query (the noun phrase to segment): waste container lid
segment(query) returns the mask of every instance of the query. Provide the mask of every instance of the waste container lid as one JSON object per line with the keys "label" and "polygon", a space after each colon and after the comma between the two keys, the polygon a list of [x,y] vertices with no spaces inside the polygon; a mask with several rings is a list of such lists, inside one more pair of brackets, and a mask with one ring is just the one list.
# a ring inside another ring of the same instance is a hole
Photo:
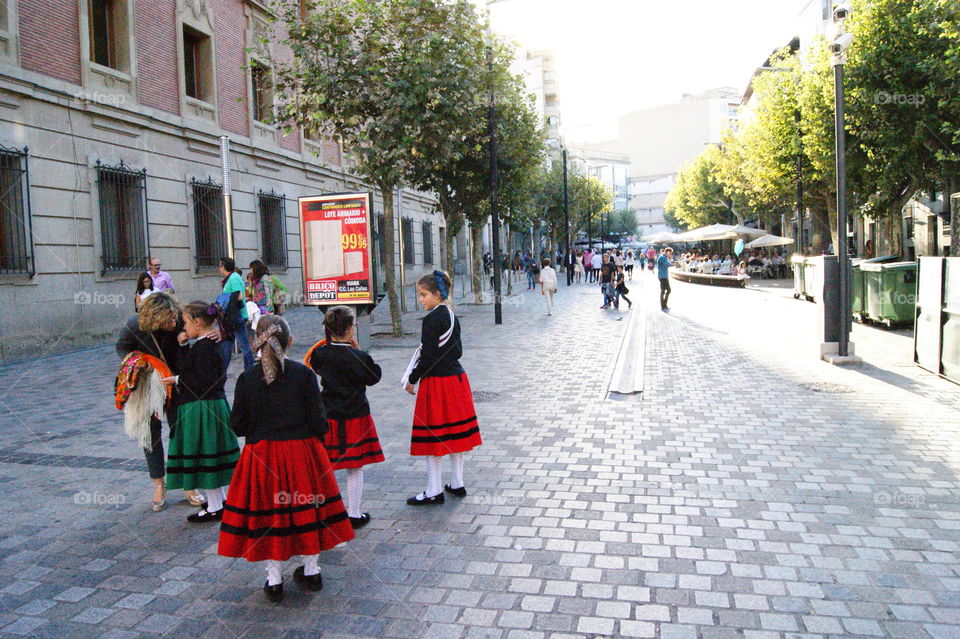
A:
{"label": "waste container lid", "polygon": [[900,261],[902,262],[884,263],[877,263],[873,262],[860,264],[860,270],[870,272],[893,271],[903,271],[916,270],[917,266],[916,262],[912,262]]}
{"label": "waste container lid", "polygon": [[864,260],[864,262],[869,263],[891,263],[895,262],[899,259],[899,255],[887,255],[885,256],[880,256]]}

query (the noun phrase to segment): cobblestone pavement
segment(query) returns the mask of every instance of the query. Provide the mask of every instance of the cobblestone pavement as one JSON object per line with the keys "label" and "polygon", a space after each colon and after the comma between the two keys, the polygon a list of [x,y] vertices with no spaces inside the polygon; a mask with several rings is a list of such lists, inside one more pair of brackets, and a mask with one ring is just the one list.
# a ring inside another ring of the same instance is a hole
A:
{"label": "cobblestone pavement", "polygon": [[[656,281],[646,273],[631,285],[634,311],[602,312],[593,286],[560,287],[553,317],[546,317],[540,295],[522,292],[505,304],[503,327],[493,327],[491,307],[461,305],[467,368],[475,391],[484,445],[467,456],[468,497],[431,509],[409,508],[403,499],[424,487],[425,468],[407,455],[413,400],[399,389],[399,378],[417,338],[374,338],[373,356],[384,368],[384,381],[368,394],[388,461],[367,469],[364,507],[374,519],[353,541],[321,556],[325,590],[314,595],[290,585],[285,602],[272,606],[262,597],[262,567],[215,555],[217,529],[187,525],[188,506],[172,492],[170,509],[150,513],[150,486],[141,455],[126,437],[109,388],[118,362],[110,346],[0,367],[0,637],[88,637],[341,637],[557,639],[607,637],[713,638],[878,637],[941,639],[960,637],[960,451],[958,447],[960,388],[912,366],[910,336],[857,326],[853,338],[866,363],[855,369],[833,368],[816,360],[815,305],[794,300],[781,288],[720,289],[675,283],[670,314],[656,309]],[[645,389],[642,398],[605,399],[605,388],[628,321],[640,312],[646,315]],[[319,312],[305,308],[291,313],[297,359],[319,334]]]}

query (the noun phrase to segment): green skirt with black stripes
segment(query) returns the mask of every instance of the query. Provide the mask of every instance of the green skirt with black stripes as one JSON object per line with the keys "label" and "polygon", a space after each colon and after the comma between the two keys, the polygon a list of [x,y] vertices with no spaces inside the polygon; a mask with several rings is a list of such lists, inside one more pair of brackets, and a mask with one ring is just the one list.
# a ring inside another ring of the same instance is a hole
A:
{"label": "green skirt with black stripes", "polygon": [[227,401],[222,399],[200,400],[180,405],[177,409],[175,430],[170,439],[167,468],[167,488],[172,489],[212,489],[229,485],[240,453],[237,437],[230,428],[230,410]]}

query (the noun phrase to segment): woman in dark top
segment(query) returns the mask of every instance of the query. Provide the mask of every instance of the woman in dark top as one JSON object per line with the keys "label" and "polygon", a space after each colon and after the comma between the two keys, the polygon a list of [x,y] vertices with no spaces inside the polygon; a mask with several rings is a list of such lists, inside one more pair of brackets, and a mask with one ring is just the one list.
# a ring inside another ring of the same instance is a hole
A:
{"label": "woman in dark top", "polygon": [[199,512],[188,516],[188,521],[198,523],[221,520],[223,513],[223,502],[240,452],[236,437],[229,427],[230,410],[224,390],[225,373],[219,345],[212,339],[219,336],[220,330],[216,322],[219,311],[217,306],[196,300],[185,306],[183,311],[184,331],[179,335],[178,374],[162,381],[176,386],[177,392],[175,401],[177,426],[170,440],[168,460],[169,488],[203,489],[208,502]]}
{"label": "woman in dark top", "polygon": [[355,315],[348,306],[336,306],[326,312],[324,320],[326,339],[311,349],[308,360],[310,367],[320,376],[323,399],[328,421],[328,428],[325,438],[325,446],[334,470],[347,469],[346,505],[351,524],[356,530],[370,521],[370,514],[361,512],[364,465],[385,461],[366,395],[366,387],[374,385],[381,380],[381,370],[368,353],[361,351],[355,337]]}
{"label": "woman in dark top", "polygon": [[[158,292],[149,296],[140,306],[139,313],[129,319],[122,329],[115,346],[116,353],[123,359],[132,352],[137,351],[151,355],[163,361],[175,375],[178,371],[178,335],[183,329],[181,314],[182,308],[176,298],[166,292]],[[155,485],[152,508],[155,512],[166,508],[165,462],[166,458],[162,438],[162,422],[155,416],[150,419],[152,447],[144,450],[149,474]],[[176,408],[171,401],[166,412],[168,426],[172,432],[175,426]],[[188,502],[195,506],[202,506],[205,502],[195,491],[187,493]],[[172,393],[176,399],[176,387]]]}
{"label": "woman in dark top", "polygon": [[241,374],[237,381],[230,424],[236,434],[247,439],[231,484],[221,528],[218,551],[223,556],[242,557],[250,561],[266,561],[267,580],[264,587],[267,598],[275,603],[283,598],[281,563],[295,555],[304,555],[304,565],[296,569],[293,579],[309,590],[319,591],[323,585],[318,563],[319,553],[354,537],[323,442],[327,421],[316,375],[303,364],[284,357],[292,341],[288,325],[282,317],[268,314],[258,321],[254,350],[260,352],[260,362]]}
{"label": "woman in dark top", "polygon": [[[417,286],[418,298],[428,314],[423,320],[421,346],[404,375],[403,384],[408,393],[417,394],[411,437],[411,455],[427,457],[428,480],[426,491],[406,500],[409,505],[440,504],[444,502],[444,490],[455,496],[463,497],[467,494],[463,482],[463,453],[482,444],[469,381],[459,361],[462,354],[459,323],[448,300],[453,284],[446,272],[436,271],[419,279]],[[450,455],[452,466],[452,479],[450,484],[441,487],[440,457]],[[415,384],[420,383],[419,392],[415,391]]]}

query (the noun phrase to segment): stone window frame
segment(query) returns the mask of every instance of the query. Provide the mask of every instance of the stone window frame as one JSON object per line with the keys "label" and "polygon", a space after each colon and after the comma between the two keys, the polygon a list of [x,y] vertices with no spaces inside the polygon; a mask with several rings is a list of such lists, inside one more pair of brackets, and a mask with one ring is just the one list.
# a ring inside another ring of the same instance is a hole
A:
{"label": "stone window frame", "polygon": [[128,102],[137,103],[137,61],[135,16],[137,0],[114,0],[115,9],[120,8],[124,12],[116,19],[115,26],[123,28],[116,35],[114,44],[122,61],[118,68],[101,65],[91,60],[90,21],[90,0],[77,0],[78,5],[80,46],[81,80],[84,91],[80,97],[97,103],[119,106]]}
{"label": "stone window frame", "polygon": [[271,86],[271,110],[275,105],[272,94],[275,83],[275,66],[274,45],[271,37],[270,12],[262,4],[253,0],[247,0],[244,4],[244,14],[246,18],[245,39],[245,69],[248,123],[251,145],[258,146],[264,143],[276,146],[280,144],[280,127],[275,124],[258,120],[254,112],[253,77],[253,69],[256,64],[266,71],[266,77]]}
{"label": "stone window frame", "polygon": [[0,0],[0,63],[4,63],[19,67],[19,29],[18,6],[17,0]]}
{"label": "stone window frame", "polygon": [[[218,84],[216,58],[216,38],[212,11],[207,0],[178,0],[176,23],[178,77],[181,115],[184,119],[196,123],[204,123],[210,128],[219,131]],[[209,39],[209,58],[204,65],[207,69],[210,80],[209,91],[210,100],[202,100],[188,96],[186,92],[184,45],[184,27],[188,27]]]}

